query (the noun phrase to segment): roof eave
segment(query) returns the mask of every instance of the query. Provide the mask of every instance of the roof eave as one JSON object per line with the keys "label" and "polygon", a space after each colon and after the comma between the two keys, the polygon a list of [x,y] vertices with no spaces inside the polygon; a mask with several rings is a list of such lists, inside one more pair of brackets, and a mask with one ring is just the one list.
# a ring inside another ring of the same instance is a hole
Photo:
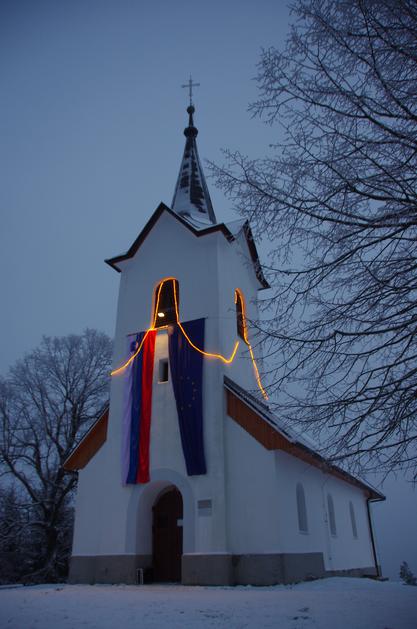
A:
{"label": "roof eave", "polygon": [[244,233],[250,254],[254,265],[256,276],[262,287],[260,290],[269,289],[270,286],[265,277],[263,273],[262,267],[260,262],[258,253],[250,226],[249,221],[246,221],[243,226]]}

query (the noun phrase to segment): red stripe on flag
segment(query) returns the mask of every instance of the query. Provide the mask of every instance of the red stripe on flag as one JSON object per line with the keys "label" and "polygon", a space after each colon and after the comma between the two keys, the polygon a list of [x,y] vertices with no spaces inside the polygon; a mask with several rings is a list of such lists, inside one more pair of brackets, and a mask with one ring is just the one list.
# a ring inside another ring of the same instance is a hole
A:
{"label": "red stripe on flag", "polygon": [[141,416],[139,446],[139,461],[136,482],[142,483],[146,483],[150,481],[149,470],[150,434],[152,407],[152,392],[154,359],[155,349],[155,342],[157,330],[149,330],[142,349],[143,355],[142,380],[142,398],[141,403],[142,409]]}

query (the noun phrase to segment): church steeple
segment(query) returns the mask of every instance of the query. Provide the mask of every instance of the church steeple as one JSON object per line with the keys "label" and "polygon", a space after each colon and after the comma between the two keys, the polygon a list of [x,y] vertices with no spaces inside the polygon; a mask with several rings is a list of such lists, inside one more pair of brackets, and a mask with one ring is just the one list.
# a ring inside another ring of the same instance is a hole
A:
{"label": "church steeple", "polygon": [[210,224],[216,224],[216,219],[204,175],[199,158],[197,148],[196,139],[198,131],[194,125],[193,116],[195,109],[191,100],[191,93],[192,81],[190,80],[190,98],[190,104],[187,109],[189,116],[189,124],[184,130],[184,134],[186,138],[185,148],[176,185],[172,203],[172,208],[175,212],[188,220],[196,227],[204,227]]}

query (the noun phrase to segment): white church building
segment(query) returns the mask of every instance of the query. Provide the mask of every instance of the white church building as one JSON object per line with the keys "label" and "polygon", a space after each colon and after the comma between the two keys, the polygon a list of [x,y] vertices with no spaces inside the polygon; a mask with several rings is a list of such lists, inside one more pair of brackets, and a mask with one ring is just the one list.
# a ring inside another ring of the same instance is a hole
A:
{"label": "white church building", "polygon": [[69,580],[74,583],[135,583],[143,579],[187,584],[216,585],[286,583],[332,575],[379,575],[369,503],[385,498],[373,487],[325,461],[304,439],[281,425],[279,419],[270,412],[257,365],[257,351],[245,320],[257,319],[257,293],[267,287],[248,222],[240,220],[226,224],[216,220],[197,151],[194,107],[190,104],[185,148],[171,208],[161,203],[126,253],[105,261],[121,275],[109,407],[78,444],[65,463],[65,469],[79,473],[73,546]]}

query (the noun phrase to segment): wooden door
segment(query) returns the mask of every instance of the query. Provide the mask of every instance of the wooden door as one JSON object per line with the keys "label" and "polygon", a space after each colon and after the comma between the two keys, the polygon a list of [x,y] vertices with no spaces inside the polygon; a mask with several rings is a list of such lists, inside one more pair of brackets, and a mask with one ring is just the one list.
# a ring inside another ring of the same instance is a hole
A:
{"label": "wooden door", "polygon": [[153,577],[155,582],[181,582],[181,576],[182,538],[183,530],[182,526],[183,508],[182,497],[180,493],[175,487],[159,496],[153,508]]}

